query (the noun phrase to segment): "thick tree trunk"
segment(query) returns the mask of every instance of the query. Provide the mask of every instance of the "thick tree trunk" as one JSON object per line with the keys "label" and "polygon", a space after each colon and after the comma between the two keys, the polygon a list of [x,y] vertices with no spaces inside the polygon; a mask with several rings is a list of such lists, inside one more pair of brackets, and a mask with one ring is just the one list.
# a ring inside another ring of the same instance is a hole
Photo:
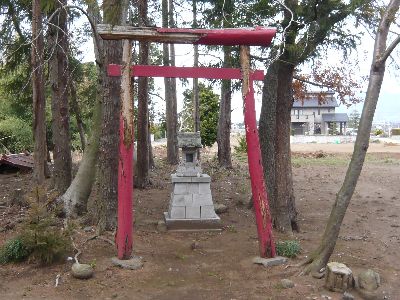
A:
{"label": "thick tree trunk", "polygon": [[366,95],[357,135],[351,160],[342,186],[337,195],[322,238],[319,246],[306,263],[310,263],[303,272],[319,272],[326,265],[334,250],[343,220],[348,206],[350,202],[362,170],[363,165],[369,145],[370,131],[384,76],[385,70],[385,63],[390,54],[400,42],[400,37],[398,37],[386,48],[387,38],[390,26],[393,21],[393,17],[399,9],[400,0],[392,0],[389,4],[380,22],[375,39],[375,44],[369,79],[369,83]]}
{"label": "thick tree trunk", "polygon": [[76,120],[79,134],[80,138],[82,151],[84,151],[87,143],[84,128],[84,124],[82,118],[81,113],[78,102],[76,89],[75,84],[75,83],[71,81],[69,85],[70,93],[70,98],[71,108],[73,112],[75,115]]}
{"label": "thick tree trunk", "polygon": [[[67,24],[67,15],[65,10],[61,9],[56,17],[54,17],[49,28],[49,37],[50,45],[55,48],[50,59],[50,75],[52,102],[51,104],[52,116],[52,135],[54,147],[53,152],[54,168],[53,175],[54,187],[60,193],[64,193],[70,185],[72,178],[72,168],[71,145],[69,127],[68,81],[68,63],[67,59],[68,47]],[[67,0],[62,0],[56,4],[56,8],[66,5]]]}
{"label": "thick tree trunk", "polygon": [[[178,156],[177,131],[178,127],[177,118],[176,88],[176,79],[175,81],[171,78],[164,78],[165,90],[166,111],[167,141],[167,161],[171,164],[178,164]],[[170,23],[169,22],[169,12],[168,14],[169,5],[168,0],[162,0],[162,21],[163,27],[168,27]],[[173,64],[170,61],[170,50],[168,44],[163,44],[163,63],[165,67]]]}
{"label": "thick tree trunk", "polygon": [[[230,135],[231,125],[231,110],[232,88],[231,80],[222,80],[221,91],[221,98],[219,114],[218,125],[217,137],[218,149],[218,157],[219,165],[224,168],[232,168],[231,155]],[[231,48],[227,46],[224,46],[224,60],[223,67],[228,68],[232,66],[231,61]]]}
{"label": "thick tree trunk", "polygon": [[[148,77],[138,77],[138,110],[137,133],[137,154],[136,169],[137,171],[135,181],[135,185],[139,188],[145,188],[149,182],[149,135],[148,128],[149,126],[148,121],[149,117],[148,104]],[[149,42],[140,42],[139,47],[139,65],[149,65]],[[139,20],[139,26],[143,27],[147,26],[147,0],[142,0],[138,2]]]}
{"label": "thick tree trunk", "polygon": [[266,182],[268,197],[272,214],[272,220],[275,227],[275,222],[276,210],[275,206],[276,202],[275,189],[275,176],[276,172],[275,167],[275,150],[276,128],[276,110],[277,102],[278,80],[278,62],[273,62],[268,69],[264,81],[261,111],[259,121],[259,132],[264,174],[264,178]]}
{"label": "thick tree trunk", "polygon": [[[88,141],[77,173],[68,189],[60,199],[64,204],[64,208],[68,217],[74,217],[77,215],[81,215],[87,211],[87,204],[96,176],[96,164],[98,159],[99,149],[99,143],[101,130],[102,112],[103,83],[106,79],[106,73],[104,63],[104,53],[102,40],[93,33],[94,51],[99,73],[97,85],[96,100],[93,113],[91,135]],[[101,21],[99,8],[96,4],[88,5],[88,13],[94,21]],[[95,43],[97,39],[99,44]]]}
{"label": "thick tree trunk", "polygon": [[[116,223],[118,192],[118,162],[119,153],[118,149],[119,141],[120,95],[120,77],[115,77],[105,76],[103,84],[102,121],[100,143],[100,149],[98,158],[97,181],[97,196],[95,200],[96,218],[99,232],[115,229]],[[103,40],[104,54],[104,68],[110,64],[122,64],[122,41]],[[113,24],[121,23],[123,7],[121,1],[111,0],[103,3],[104,15],[104,20],[106,23]]]}
{"label": "thick tree trunk", "polygon": [[277,229],[283,232],[290,232],[298,229],[297,220],[297,212],[295,206],[295,202],[293,189],[290,142],[290,129],[291,122],[290,118],[293,101],[293,93],[292,86],[294,67],[295,66],[280,62],[279,64],[278,75],[277,106],[276,107],[276,119],[275,152],[275,185],[274,222]]}
{"label": "thick tree trunk", "polygon": [[46,131],[45,106],[44,83],[44,43],[43,38],[41,9],[39,0],[32,0],[32,30],[33,44],[31,48],[31,60],[33,72],[32,77],[33,99],[33,114],[34,112],[33,123],[34,149],[34,166],[35,196],[39,202],[43,202],[46,200],[45,177],[45,170],[47,157],[46,152]]}

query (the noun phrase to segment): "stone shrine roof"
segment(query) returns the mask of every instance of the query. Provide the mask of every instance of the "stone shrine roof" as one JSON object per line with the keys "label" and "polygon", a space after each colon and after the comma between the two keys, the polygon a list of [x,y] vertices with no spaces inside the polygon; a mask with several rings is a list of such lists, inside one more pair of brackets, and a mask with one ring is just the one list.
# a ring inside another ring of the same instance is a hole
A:
{"label": "stone shrine roof", "polygon": [[179,132],[178,135],[178,147],[181,148],[201,148],[202,146],[201,141],[200,132]]}

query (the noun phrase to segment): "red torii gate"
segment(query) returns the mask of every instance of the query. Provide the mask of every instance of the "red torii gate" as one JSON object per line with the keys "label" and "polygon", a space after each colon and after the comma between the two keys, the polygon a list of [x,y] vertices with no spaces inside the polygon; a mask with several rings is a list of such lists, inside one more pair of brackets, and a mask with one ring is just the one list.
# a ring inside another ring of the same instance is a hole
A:
{"label": "red torii gate", "polygon": [[[118,259],[130,259],[132,251],[132,236],[133,232],[132,209],[133,187],[133,148],[134,142],[133,131],[133,104],[131,100],[131,90],[130,77],[136,76],[153,77],[167,77],[221,79],[242,79],[242,94],[244,102],[244,117],[246,132],[247,149],[249,169],[259,242],[260,257],[275,257],[275,245],[273,240],[271,219],[263,171],[256,119],[253,80],[263,80],[263,71],[251,71],[250,66],[250,46],[269,46],[276,33],[276,29],[259,27],[252,29],[212,29],[142,28],[127,26],[113,26],[101,23],[97,28],[99,35],[104,39],[123,39],[123,65],[108,65],[108,76],[122,76],[121,85],[120,140],[119,146],[118,205],[118,224],[116,240],[118,255]],[[138,65],[131,67],[131,40],[168,43],[215,45],[222,45],[229,46],[240,45],[240,55],[241,69],[189,67],[144,66]]]}

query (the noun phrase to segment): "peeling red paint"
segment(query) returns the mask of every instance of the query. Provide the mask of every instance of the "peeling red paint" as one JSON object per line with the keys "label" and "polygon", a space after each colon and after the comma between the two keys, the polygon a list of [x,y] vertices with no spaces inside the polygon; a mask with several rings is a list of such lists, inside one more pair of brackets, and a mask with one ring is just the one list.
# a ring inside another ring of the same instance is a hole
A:
{"label": "peeling red paint", "polygon": [[243,28],[239,29],[235,28],[229,29],[200,29],[178,28],[157,28],[157,32],[162,33],[184,33],[199,34],[200,38],[193,44],[212,45],[216,45],[233,46],[237,45],[260,46],[269,46],[276,33],[276,28],[255,27],[257,28]]}
{"label": "peeling red paint", "polygon": [[[163,77],[186,78],[194,78],[217,79],[242,79],[241,70],[237,68],[219,68],[197,67],[180,67],[164,66],[142,65],[136,65],[132,66],[132,70],[131,75],[137,77]],[[114,64],[109,64],[107,71],[109,76],[121,76],[121,66]],[[262,81],[264,78],[264,70],[255,70],[252,74],[252,79]]]}
{"label": "peeling red paint", "polygon": [[265,185],[259,140],[256,119],[253,82],[250,80],[248,90],[244,100],[244,118],[246,133],[247,150],[249,170],[251,180],[251,184],[257,227],[259,241],[260,255],[262,257],[274,257],[276,254],[275,246],[272,234],[272,226],[267,194]]}

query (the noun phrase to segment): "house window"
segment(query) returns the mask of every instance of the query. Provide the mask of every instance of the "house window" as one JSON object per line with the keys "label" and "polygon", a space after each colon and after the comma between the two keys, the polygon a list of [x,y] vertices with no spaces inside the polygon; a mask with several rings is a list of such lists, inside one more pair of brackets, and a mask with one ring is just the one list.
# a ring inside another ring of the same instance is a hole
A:
{"label": "house window", "polygon": [[303,115],[303,110],[299,110],[299,115]]}
{"label": "house window", "polygon": [[313,112],[313,117],[315,117],[315,112]]}
{"label": "house window", "polygon": [[318,115],[320,115],[320,108],[318,108]]}

